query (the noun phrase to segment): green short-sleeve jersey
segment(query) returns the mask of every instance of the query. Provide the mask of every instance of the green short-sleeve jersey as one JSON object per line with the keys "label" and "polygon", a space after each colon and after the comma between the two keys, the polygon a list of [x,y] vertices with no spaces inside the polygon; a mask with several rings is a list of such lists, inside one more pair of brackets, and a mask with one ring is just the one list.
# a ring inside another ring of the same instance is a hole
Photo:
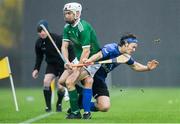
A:
{"label": "green short-sleeve jersey", "polygon": [[72,41],[74,49],[76,56],[78,59],[79,60],[81,56],[83,48],[88,47],[90,47],[90,56],[91,56],[96,53],[100,50],[100,45],[99,45],[95,31],[89,23],[83,20],[80,20],[75,26],[69,25],[71,24],[66,24],[64,28],[63,37],[63,41],[66,42]]}

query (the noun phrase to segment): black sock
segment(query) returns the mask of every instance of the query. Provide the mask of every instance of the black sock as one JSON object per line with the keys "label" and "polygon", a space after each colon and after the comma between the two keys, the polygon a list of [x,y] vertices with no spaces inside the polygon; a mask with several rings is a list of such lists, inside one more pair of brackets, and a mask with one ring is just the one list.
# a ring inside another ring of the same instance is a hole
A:
{"label": "black sock", "polygon": [[78,104],[80,109],[83,109],[82,101],[83,95],[81,94],[79,94]]}
{"label": "black sock", "polygon": [[57,93],[58,98],[56,106],[57,106],[61,104],[62,104],[62,100],[64,96],[65,92],[66,91],[62,91],[58,90]]}
{"label": "black sock", "polygon": [[51,108],[51,96],[52,92],[50,87],[44,87],[44,90],[43,91],[46,104],[46,108],[47,106],[50,110]]}

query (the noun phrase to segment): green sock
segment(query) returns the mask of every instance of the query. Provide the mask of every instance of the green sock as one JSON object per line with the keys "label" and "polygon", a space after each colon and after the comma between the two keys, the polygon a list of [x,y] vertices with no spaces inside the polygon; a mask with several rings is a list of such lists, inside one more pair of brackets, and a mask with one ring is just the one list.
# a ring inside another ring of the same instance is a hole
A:
{"label": "green sock", "polygon": [[77,90],[75,89],[71,91],[69,91],[70,103],[71,111],[75,113],[76,113],[80,111],[78,104],[78,97]]}

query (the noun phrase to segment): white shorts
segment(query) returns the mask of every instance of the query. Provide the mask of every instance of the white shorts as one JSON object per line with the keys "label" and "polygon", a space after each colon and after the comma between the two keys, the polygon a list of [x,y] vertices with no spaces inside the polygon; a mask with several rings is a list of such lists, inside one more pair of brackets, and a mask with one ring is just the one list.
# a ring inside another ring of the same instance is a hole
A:
{"label": "white shorts", "polygon": [[79,60],[76,58],[70,63],[77,64],[79,63]]}
{"label": "white shorts", "polygon": [[[94,77],[95,73],[97,72],[101,65],[102,64],[93,64],[95,65],[90,65],[86,67],[84,66],[83,68],[89,73],[91,77]],[[80,61],[76,58],[71,62],[74,64],[78,64],[79,62]]]}
{"label": "white shorts", "polygon": [[92,76],[90,77],[94,77],[95,73],[97,72],[101,65],[102,64],[93,64],[95,65],[90,65],[86,67],[83,68]]}

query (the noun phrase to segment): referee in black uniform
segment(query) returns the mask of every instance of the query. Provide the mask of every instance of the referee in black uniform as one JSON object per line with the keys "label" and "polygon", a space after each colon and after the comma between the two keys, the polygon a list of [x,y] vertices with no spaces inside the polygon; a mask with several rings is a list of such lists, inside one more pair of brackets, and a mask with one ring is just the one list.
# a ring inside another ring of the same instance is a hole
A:
{"label": "referee in black uniform", "polygon": [[[36,58],[35,65],[34,69],[32,73],[32,76],[35,80],[38,76],[38,74],[44,57],[45,55],[45,60],[47,64],[46,70],[43,83],[44,83],[44,87],[43,91],[46,104],[46,108],[45,110],[46,112],[50,112],[51,110],[51,96],[52,92],[50,87],[51,81],[57,77],[61,76],[64,70],[64,63],[60,56],[51,42],[49,38],[45,32],[40,25],[44,25],[48,31],[48,22],[45,20],[41,20],[38,22],[37,29],[37,30],[39,37],[36,42],[35,48]],[[58,98],[56,106],[56,111],[62,111],[61,105],[63,97],[64,97],[64,91],[62,86],[58,84],[58,90],[57,92]],[[61,50],[62,40],[62,36],[60,36],[54,33],[50,33],[51,36],[55,42],[56,46]],[[74,58],[73,50],[71,46],[69,49],[69,53],[71,53],[69,56],[72,61]]]}

